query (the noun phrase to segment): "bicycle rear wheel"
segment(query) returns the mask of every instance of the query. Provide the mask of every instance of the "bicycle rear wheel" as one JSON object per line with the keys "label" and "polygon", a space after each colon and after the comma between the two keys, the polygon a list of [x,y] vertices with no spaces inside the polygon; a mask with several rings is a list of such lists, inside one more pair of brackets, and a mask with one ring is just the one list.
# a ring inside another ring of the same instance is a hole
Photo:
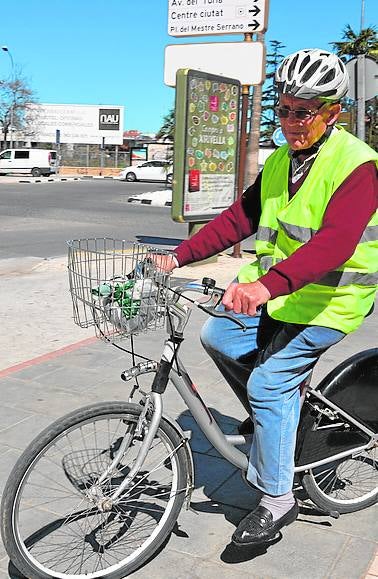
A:
{"label": "bicycle rear wheel", "polygon": [[[2,536],[8,555],[17,568],[30,579],[104,578],[121,579],[139,567],[154,555],[172,530],[186,496],[188,467],[186,451],[181,437],[163,417],[141,470],[130,488],[122,494],[108,512],[103,512],[88,491],[93,488],[105,498],[113,493],[128,474],[137,456],[143,436],[136,433],[136,425],[141,412],[140,405],[119,402],[111,402],[92,405],[76,411],[55,422],[39,435],[25,451],[16,464],[5,487],[2,504]],[[126,433],[131,434],[131,441],[118,464],[102,483],[98,484],[99,478],[111,464],[120,447]]]}
{"label": "bicycle rear wheel", "polygon": [[[318,506],[327,511],[337,510],[340,514],[358,511],[373,505],[378,502],[378,443],[376,442],[371,448],[360,451],[348,456],[308,470],[302,474],[302,484],[311,500]],[[347,435],[353,436],[348,432]]]}

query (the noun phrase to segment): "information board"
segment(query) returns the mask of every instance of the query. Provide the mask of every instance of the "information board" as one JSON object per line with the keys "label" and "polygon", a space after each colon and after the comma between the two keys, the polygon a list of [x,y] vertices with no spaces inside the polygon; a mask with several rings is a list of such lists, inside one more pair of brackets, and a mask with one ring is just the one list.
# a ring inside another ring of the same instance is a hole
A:
{"label": "information board", "polygon": [[176,83],[174,169],[172,204],[172,218],[178,222],[208,221],[232,204],[236,197],[237,185],[237,160],[238,146],[240,81],[190,69],[178,69]]}

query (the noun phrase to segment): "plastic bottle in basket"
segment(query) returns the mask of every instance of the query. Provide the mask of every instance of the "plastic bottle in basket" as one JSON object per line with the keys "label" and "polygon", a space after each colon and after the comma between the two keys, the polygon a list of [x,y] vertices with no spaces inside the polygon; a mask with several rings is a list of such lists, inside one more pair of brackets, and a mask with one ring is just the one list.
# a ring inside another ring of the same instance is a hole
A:
{"label": "plastic bottle in basket", "polygon": [[130,334],[147,328],[149,322],[153,320],[157,313],[157,303],[156,299],[158,291],[156,284],[150,279],[141,279],[137,280],[129,280],[125,283],[113,282],[106,282],[91,291],[94,295],[99,296],[100,302],[104,308],[105,314],[108,320],[119,330],[126,334]]}

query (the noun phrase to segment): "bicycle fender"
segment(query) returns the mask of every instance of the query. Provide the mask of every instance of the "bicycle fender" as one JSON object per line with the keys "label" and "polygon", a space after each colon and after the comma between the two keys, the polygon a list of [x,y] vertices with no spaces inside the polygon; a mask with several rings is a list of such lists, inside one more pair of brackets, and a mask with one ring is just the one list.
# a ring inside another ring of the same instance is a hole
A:
{"label": "bicycle fender", "polygon": [[191,500],[191,496],[194,489],[194,461],[192,451],[190,446],[189,441],[191,437],[191,432],[189,431],[184,432],[179,424],[173,419],[165,414],[164,413],[163,417],[176,432],[181,439],[185,440],[184,448],[186,453],[187,458],[188,470],[188,475],[186,497],[186,506],[187,510],[189,509]]}
{"label": "bicycle fender", "polygon": [[[378,348],[373,348],[359,353],[352,356],[337,366],[324,378],[316,389],[331,401],[374,432],[378,432]],[[319,413],[313,406],[315,398],[310,396],[310,400],[306,399],[302,408],[300,421],[297,434],[295,461],[297,468],[327,458],[339,453],[364,445],[369,441],[368,435],[357,429],[347,430],[343,425],[339,428],[335,427],[330,422],[330,428],[316,429],[316,423]]]}
{"label": "bicycle fender", "polygon": [[317,389],[335,404],[341,407],[347,413],[373,431],[378,433],[378,348],[374,348],[357,353],[341,363],[322,380]]}

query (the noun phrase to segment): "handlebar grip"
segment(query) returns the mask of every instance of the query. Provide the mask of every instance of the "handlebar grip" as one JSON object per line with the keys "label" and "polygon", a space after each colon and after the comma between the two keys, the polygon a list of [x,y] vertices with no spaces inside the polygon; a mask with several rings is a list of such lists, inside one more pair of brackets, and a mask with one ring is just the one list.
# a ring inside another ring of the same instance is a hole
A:
{"label": "handlebar grip", "polygon": [[220,318],[224,318],[228,319],[233,322],[237,325],[239,325],[243,331],[244,333],[247,329],[247,326],[240,320],[231,315],[221,311],[216,310],[214,306],[210,307],[207,307],[203,305],[199,304],[198,305],[199,309],[203,310],[206,313],[213,317]]}

